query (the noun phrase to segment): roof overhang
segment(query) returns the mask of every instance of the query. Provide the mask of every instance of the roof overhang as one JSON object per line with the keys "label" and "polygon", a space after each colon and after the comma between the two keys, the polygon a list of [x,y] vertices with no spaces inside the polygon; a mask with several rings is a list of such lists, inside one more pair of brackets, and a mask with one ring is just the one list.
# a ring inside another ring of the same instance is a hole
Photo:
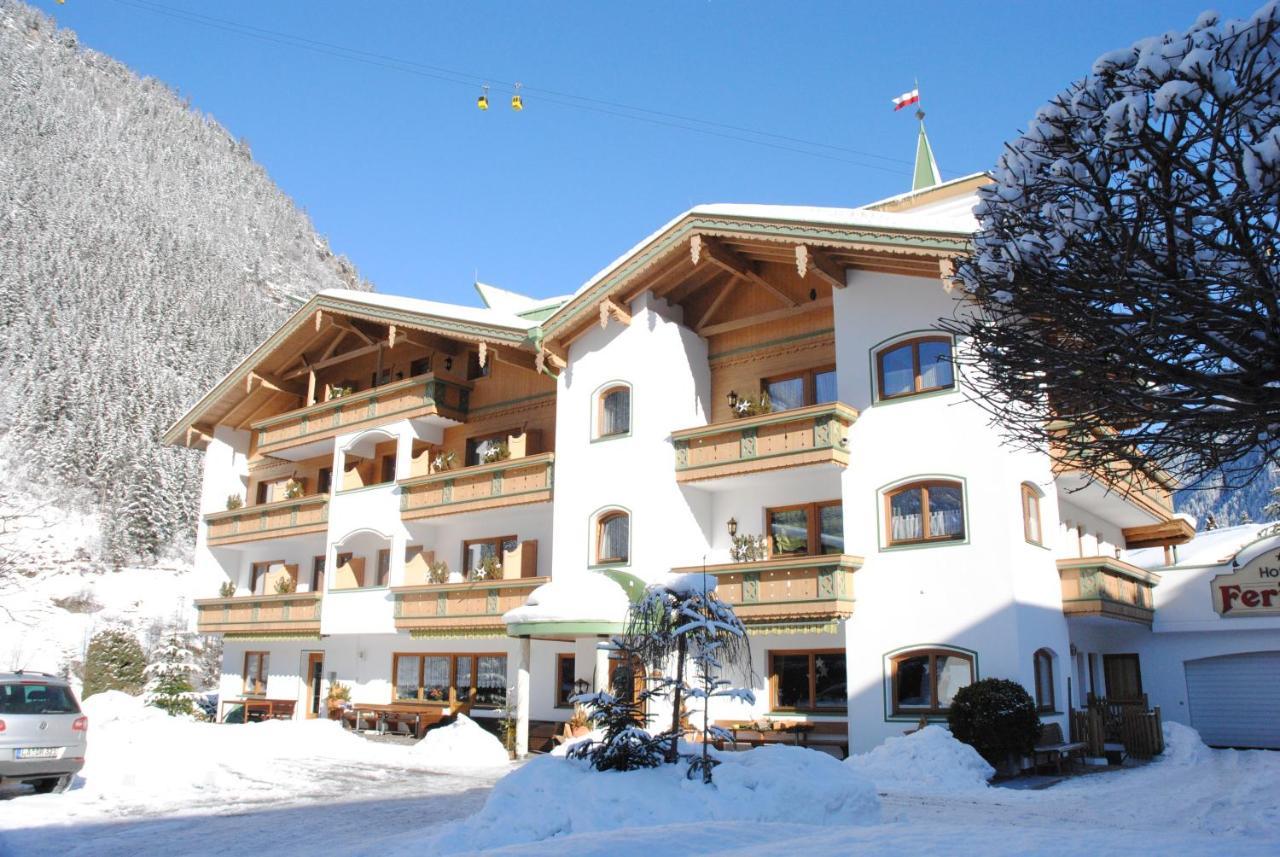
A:
{"label": "roof overhang", "polygon": [[205,448],[213,432],[212,423],[204,418],[219,404],[242,393],[251,385],[253,371],[274,352],[287,344],[293,336],[312,324],[318,329],[325,313],[434,334],[460,341],[532,352],[529,328],[482,323],[439,314],[389,306],[380,306],[364,300],[348,298],[328,292],[314,295],[285,321],[277,330],[255,349],[171,425],[162,436],[163,443]]}
{"label": "roof overhang", "polygon": [[[796,253],[799,265],[799,247],[845,256],[843,267],[859,268],[858,259],[886,261],[904,272],[946,279],[950,274],[950,260],[969,251],[972,233],[963,229],[937,226],[926,217],[852,209],[822,210],[766,206],[753,207],[709,206],[682,214],[599,273],[541,325],[541,334],[548,343],[563,346],[601,317],[601,307],[610,304],[624,307],[650,288],[652,277],[690,257],[694,236],[771,245]],[[795,211],[795,216],[768,216],[770,208],[780,212]],[[758,209],[759,215],[735,213],[734,208]],[[832,211],[829,221],[823,218],[821,211]]]}

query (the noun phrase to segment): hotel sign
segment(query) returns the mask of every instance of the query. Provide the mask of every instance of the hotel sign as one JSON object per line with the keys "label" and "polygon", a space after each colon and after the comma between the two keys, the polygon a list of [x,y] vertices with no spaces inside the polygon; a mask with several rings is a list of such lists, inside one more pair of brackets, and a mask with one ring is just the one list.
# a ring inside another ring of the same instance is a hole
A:
{"label": "hotel sign", "polygon": [[1211,582],[1214,610],[1224,617],[1237,617],[1263,615],[1280,615],[1280,553],[1266,552],[1232,573],[1215,577]]}

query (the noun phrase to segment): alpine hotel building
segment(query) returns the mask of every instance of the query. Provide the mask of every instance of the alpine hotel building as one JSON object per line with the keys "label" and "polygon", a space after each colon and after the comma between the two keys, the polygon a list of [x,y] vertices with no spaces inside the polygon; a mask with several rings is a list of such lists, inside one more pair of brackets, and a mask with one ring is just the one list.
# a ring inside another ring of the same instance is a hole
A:
{"label": "alpine hotel building", "polygon": [[196,566],[208,597],[196,602],[198,631],[224,637],[222,699],[324,717],[330,683],[348,685],[353,704],[419,706],[428,717],[462,709],[478,720],[516,712],[518,751],[527,750],[529,722],[567,721],[575,689],[602,687],[627,669],[609,648],[632,596],[662,573],[705,568],[750,628],[756,707],[716,702],[711,719],[778,718],[824,722],[857,753],[946,710],[955,690],[983,676],[1022,682],[1050,722],[1095,696],[1149,699],[1165,717],[1199,727],[1209,743],[1280,748],[1280,538],[1256,527],[1217,531],[1194,542],[1195,522],[1174,512],[1169,485],[1092,481],[1060,457],[1006,448],[948,361],[964,345],[935,328],[957,305],[947,275],[976,227],[971,210],[982,175],[941,183],[922,135],[915,191],[855,209],[754,205],[702,205],[677,216],[566,297],[540,301],[477,283],[483,308],[343,290],[319,292],[172,426],[165,440],[206,451]]}

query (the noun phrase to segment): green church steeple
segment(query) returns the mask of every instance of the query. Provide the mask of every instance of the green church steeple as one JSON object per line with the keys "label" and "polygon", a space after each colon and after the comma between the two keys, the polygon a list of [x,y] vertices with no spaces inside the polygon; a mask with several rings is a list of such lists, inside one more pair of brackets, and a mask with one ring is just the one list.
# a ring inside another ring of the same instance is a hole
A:
{"label": "green church steeple", "polygon": [[924,124],[924,114],[923,110],[917,110],[916,115],[920,123],[913,177],[912,191],[917,191],[941,184],[941,176],[928,139]]}

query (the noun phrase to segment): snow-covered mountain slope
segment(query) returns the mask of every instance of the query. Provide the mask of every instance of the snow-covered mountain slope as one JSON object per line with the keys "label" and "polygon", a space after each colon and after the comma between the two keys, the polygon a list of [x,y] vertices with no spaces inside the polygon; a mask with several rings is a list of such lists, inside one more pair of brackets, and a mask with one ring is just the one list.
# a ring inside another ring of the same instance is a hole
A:
{"label": "snow-covered mountain slope", "polygon": [[351,264],[333,254],[307,218],[253,160],[248,145],[156,80],[142,78],[111,58],[79,47],[75,33],[57,29],[50,18],[17,0],[0,0],[0,378],[0,454],[16,481],[59,507],[95,514],[101,523],[100,554],[113,563],[147,562],[193,531],[199,455],[160,447],[158,434],[180,411],[278,325],[290,305],[323,288],[365,288]]}
{"label": "snow-covered mountain slope", "polygon": [[[1264,510],[1269,503],[1280,500],[1280,496],[1274,493],[1280,486],[1280,464],[1271,461],[1263,476],[1253,480],[1250,484],[1233,490],[1212,487],[1179,491],[1175,499],[1178,510],[1196,516],[1202,530],[1209,515],[1213,515],[1216,525],[1220,527],[1232,526],[1250,521],[1259,522],[1272,519],[1280,519],[1280,514],[1269,514]],[[1255,457],[1260,457],[1260,453],[1255,453]]]}

